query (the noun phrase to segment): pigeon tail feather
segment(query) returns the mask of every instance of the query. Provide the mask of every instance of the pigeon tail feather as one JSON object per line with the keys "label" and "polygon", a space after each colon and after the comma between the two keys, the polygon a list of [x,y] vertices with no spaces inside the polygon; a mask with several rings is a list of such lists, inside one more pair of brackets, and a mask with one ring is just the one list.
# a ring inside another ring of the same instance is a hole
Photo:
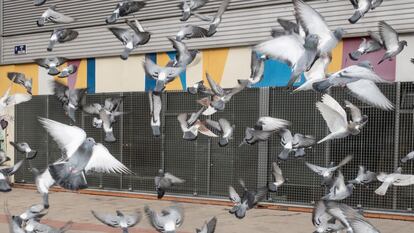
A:
{"label": "pigeon tail feather", "polygon": [[68,163],[60,163],[58,164],[53,164],[49,166],[49,171],[52,177],[56,182],[58,185],[66,189],[76,191],[82,189],[88,188],[86,180],[82,171],[78,172],[73,172],[73,170]]}
{"label": "pigeon tail feather", "polygon": [[352,17],[347,20],[352,24],[354,24],[358,22],[362,16],[362,15],[359,11],[355,11],[355,12],[352,16]]}

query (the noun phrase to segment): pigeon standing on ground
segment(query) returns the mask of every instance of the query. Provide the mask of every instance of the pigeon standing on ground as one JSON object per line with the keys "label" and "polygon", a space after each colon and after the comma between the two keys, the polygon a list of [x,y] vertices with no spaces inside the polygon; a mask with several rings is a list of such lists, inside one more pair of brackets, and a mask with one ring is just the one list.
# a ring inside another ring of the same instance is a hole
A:
{"label": "pigeon standing on ground", "polygon": [[286,129],[285,129],[280,132],[281,140],[281,144],[283,148],[282,152],[277,157],[283,160],[287,160],[291,152],[295,152],[295,157],[301,157],[305,155],[305,149],[311,147],[316,144],[316,138],[310,135],[305,135],[297,133],[293,135],[292,134],[290,130]]}
{"label": "pigeon standing on ground", "polygon": [[326,200],[337,201],[343,200],[351,196],[353,192],[354,186],[352,183],[348,184],[345,184],[345,182],[343,174],[339,171],[338,170],[338,174],[333,184],[330,188],[329,193],[322,197],[322,200]]}
{"label": "pigeon standing on ground", "polygon": [[337,232],[338,232],[344,229],[344,226],[340,223],[336,223],[336,219],[332,215],[327,212],[327,208],[326,203],[328,202],[322,201],[318,201],[315,205],[313,209],[312,216],[312,222],[315,227],[316,227],[316,231],[313,232],[316,233]]}
{"label": "pigeon standing on ground", "polygon": [[23,164],[24,160],[21,160],[13,166],[11,167],[1,167],[0,170],[0,192],[7,192],[11,191],[9,177],[14,175],[21,167]]}
{"label": "pigeon standing on ground", "polygon": [[65,152],[60,160],[48,166],[48,171],[57,184],[63,188],[76,191],[77,190],[87,188],[87,183],[85,175],[87,172],[92,171],[104,173],[116,173],[131,174],[132,172],[112,155],[104,145],[95,142],[94,138],[88,138],[84,130],[75,126],[66,125],[49,119],[39,118],[39,121],[53,139],[58,145],[61,150]]}
{"label": "pigeon standing on ground", "polygon": [[245,145],[243,144],[253,145],[259,142],[267,141],[273,134],[279,131],[286,129],[290,124],[290,122],[285,120],[276,118],[268,117],[260,117],[253,128],[246,128],[245,132],[245,136],[240,146]]}
{"label": "pigeon standing on ground", "polygon": [[382,185],[377,189],[375,191],[376,194],[384,196],[386,193],[389,187],[393,185],[396,186],[409,186],[414,184],[414,175],[411,175],[401,174],[401,168],[398,168],[394,173],[388,174],[384,173],[380,173],[377,177],[378,181],[382,182]]}
{"label": "pigeon standing on ground", "polygon": [[335,172],[336,171],[340,168],[344,166],[350,161],[352,160],[353,156],[347,156],[336,166],[322,167],[306,162],[305,161],[305,165],[314,172],[320,176],[322,176],[323,180],[322,185],[325,185],[330,186],[330,185],[333,181],[333,176]]}
{"label": "pigeon standing on ground", "polygon": [[154,91],[154,93],[158,93],[162,92],[165,88],[166,84],[170,83],[171,82],[181,73],[185,70],[185,67],[161,67],[155,64],[151,59],[147,58],[146,58],[144,63],[143,65],[146,73],[154,79],[156,80],[156,85]]}
{"label": "pigeon standing on ground", "polygon": [[204,6],[209,0],[189,0],[189,4],[187,0],[181,0],[179,6],[182,11],[182,18],[179,19],[182,21],[186,21],[191,17],[192,13],[192,11],[194,11]]}
{"label": "pigeon standing on ground", "polygon": [[217,218],[215,217],[213,217],[210,221],[205,223],[201,229],[196,229],[196,233],[214,233],[215,231],[215,230],[217,223]]}
{"label": "pigeon standing on ground", "polygon": [[55,29],[51,35],[50,39],[49,40],[49,44],[47,48],[47,51],[52,52],[55,44],[59,43],[63,43],[68,42],[74,40],[78,37],[79,33],[76,31],[72,29],[61,28],[59,29]]}
{"label": "pigeon standing on ground", "polygon": [[37,21],[37,25],[40,27],[44,26],[46,23],[51,22],[56,24],[63,23],[61,24],[71,23],[75,21],[73,18],[65,15],[56,11],[56,5],[52,5],[45,11]]}
{"label": "pigeon standing on ground", "polygon": [[7,162],[11,160],[6,154],[6,152],[4,150],[0,149],[0,166]]}
{"label": "pigeon standing on ground", "polygon": [[377,180],[377,174],[373,172],[366,170],[364,166],[359,166],[359,168],[357,176],[355,179],[348,181],[348,183],[355,184],[366,185],[373,182]]}
{"label": "pigeon standing on ground", "polygon": [[404,40],[402,41],[399,40],[399,36],[397,32],[388,24],[384,21],[380,21],[379,24],[380,35],[384,45],[386,52],[383,57],[379,62],[378,64],[380,64],[386,60],[391,60],[396,56],[403,51],[404,47],[408,45],[407,41]]}
{"label": "pigeon standing on ground", "polygon": [[183,224],[184,220],[184,212],[180,207],[174,206],[168,207],[162,210],[160,215],[159,214],[152,210],[147,206],[145,206],[144,209],[145,212],[148,217],[151,224],[158,232],[165,233],[175,233],[177,229],[178,228]]}
{"label": "pigeon standing on ground", "polygon": [[174,49],[177,51],[176,55],[175,60],[172,61],[172,66],[175,67],[186,67],[192,63],[195,59],[199,52],[198,50],[189,50],[185,43],[181,42],[169,37],[168,39],[169,39],[172,44]]}
{"label": "pigeon standing on ground", "polygon": [[78,67],[75,65],[72,64],[63,69],[59,75],[57,76],[60,78],[66,78],[73,74],[77,72]]}
{"label": "pigeon standing on ground", "polygon": [[107,24],[111,24],[116,22],[120,17],[124,17],[137,12],[146,6],[146,2],[142,1],[125,0],[121,0],[117,5],[111,16],[107,17],[106,22]]}
{"label": "pigeon standing on ground", "polygon": [[205,126],[205,122],[201,122],[198,118],[201,114],[201,113],[204,109],[203,107],[199,112],[191,114],[190,118],[188,118],[188,114],[186,113],[179,114],[177,117],[178,122],[179,121],[181,129],[183,133],[183,139],[188,141],[192,141],[197,139],[198,135],[198,131],[199,132],[209,137],[218,137],[218,136]]}
{"label": "pigeon standing on ground", "polygon": [[163,171],[165,170],[160,169],[157,176],[156,176],[154,180],[155,182],[155,186],[157,194],[157,198],[160,199],[162,199],[165,194],[166,190],[177,184],[181,184],[185,182],[186,181],[175,176],[170,173],[166,172]]}
{"label": "pigeon standing on ground", "polygon": [[30,160],[35,158],[36,154],[37,156],[37,152],[36,150],[32,150],[28,143],[26,142],[21,142],[15,143],[17,142],[10,141],[10,144],[19,152],[23,154],[25,154],[25,158]]}
{"label": "pigeon standing on ground", "polygon": [[286,182],[286,179],[284,177],[281,169],[276,162],[273,162],[272,165],[272,174],[274,181],[274,182],[268,184],[269,191],[273,192],[277,192],[280,187]]}
{"label": "pigeon standing on ground", "polygon": [[37,59],[33,60],[40,66],[43,67],[48,70],[48,74],[54,76],[59,74],[60,72],[58,69],[58,67],[65,63],[67,60],[66,58],[62,57],[53,57],[51,58]]}
{"label": "pigeon standing on ground", "polygon": [[230,140],[233,139],[234,129],[235,131],[235,125],[231,125],[229,121],[223,118],[221,118],[217,121],[215,121],[208,119],[206,121],[207,125],[211,126],[213,128],[221,133],[219,143],[218,143],[220,147],[223,147],[228,145]]}
{"label": "pigeon standing on ground", "polygon": [[161,118],[162,102],[161,95],[159,94],[155,94],[154,92],[150,91],[149,93],[150,109],[151,122],[150,124],[152,129],[153,135],[158,138],[161,134]]}
{"label": "pigeon standing on ground", "polygon": [[121,228],[123,233],[128,233],[128,228],[131,228],[138,224],[141,220],[142,216],[140,211],[136,211],[132,214],[128,215],[126,215],[120,211],[116,210],[116,215],[110,214],[101,214],[94,211],[91,211],[91,212],[95,218],[104,224],[114,228]]}
{"label": "pigeon standing on ground", "polygon": [[355,61],[359,59],[362,55],[371,53],[376,52],[382,49],[384,45],[383,44],[381,37],[376,33],[371,31],[367,31],[370,37],[368,40],[366,38],[362,38],[362,42],[357,50],[350,53],[349,55],[351,59]]}
{"label": "pigeon standing on ground", "polygon": [[66,115],[74,122],[76,122],[76,118],[75,113],[76,111],[79,107],[84,94],[85,94],[86,90],[87,89],[71,89],[68,87],[59,82],[55,81],[54,82],[54,94],[60,102],[61,102]]}
{"label": "pigeon standing on ground", "polygon": [[406,163],[411,160],[414,160],[414,151],[413,151],[409,153],[403,158],[401,160],[402,163]]}
{"label": "pigeon standing on ground", "polygon": [[187,25],[182,26],[179,32],[177,33],[176,38],[177,41],[181,41],[185,39],[200,38],[208,37],[209,36],[208,32],[209,33],[206,29],[201,27],[189,24],[185,24]]}
{"label": "pigeon standing on ground", "polygon": [[8,79],[12,81],[17,84],[21,85],[22,86],[26,89],[27,93],[31,95],[32,93],[33,80],[31,77],[30,79],[26,78],[25,74],[16,72],[8,72],[7,75]]}

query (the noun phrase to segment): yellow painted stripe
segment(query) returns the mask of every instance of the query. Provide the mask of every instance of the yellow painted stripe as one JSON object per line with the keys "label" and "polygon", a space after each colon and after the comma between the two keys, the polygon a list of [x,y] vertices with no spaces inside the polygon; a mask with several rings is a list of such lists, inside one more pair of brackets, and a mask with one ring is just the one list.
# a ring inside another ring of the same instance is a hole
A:
{"label": "yellow painted stripe", "polygon": [[[0,95],[6,91],[11,83],[7,77],[7,73],[10,72],[19,72],[25,74],[26,78],[32,78],[33,80],[33,84],[32,91],[33,95],[37,95],[38,93],[38,66],[35,64],[25,64],[23,65],[12,65],[0,66]],[[26,93],[26,89],[23,86],[19,85],[13,85],[12,89],[12,93]]]}
{"label": "yellow painted stripe", "polygon": [[328,73],[333,73],[338,71],[342,69],[343,57],[343,50],[344,44],[342,40],[341,42],[339,42],[337,46],[332,52],[332,61],[328,68]]}
{"label": "yellow painted stripe", "polygon": [[208,83],[204,74],[207,72],[209,73],[216,83],[220,84],[222,79],[229,52],[229,48],[223,48],[219,49],[211,49],[203,50],[203,79],[208,86],[207,82]]}

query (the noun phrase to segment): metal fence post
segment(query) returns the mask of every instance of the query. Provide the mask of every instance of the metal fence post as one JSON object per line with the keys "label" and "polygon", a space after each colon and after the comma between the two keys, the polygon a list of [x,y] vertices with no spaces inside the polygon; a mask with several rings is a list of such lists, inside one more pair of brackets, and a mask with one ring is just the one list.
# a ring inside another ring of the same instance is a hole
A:
{"label": "metal fence post", "polygon": [[[401,83],[397,81],[396,88],[396,93],[395,114],[395,124],[394,145],[394,171],[399,165],[399,136],[400,132],[399,128],[400,122],[401,94]],[[397,191],[397,187],[393,186],[393,198],[392,207],[393,209],[397,209],[397,195],[398,195]]]}
{"label": "metal fence post", "polygon": [[[268,142],[260,142],[258,145],[258,156],[257,183],[257,187],[259,188],[267,185],[268,177],[268,161],[269,157],[268,148]],[[269,116],[270,96],[270,90],[267,86],[266,88],[260,88],[259,91],[259,115],[260,117],[265,116]]]}

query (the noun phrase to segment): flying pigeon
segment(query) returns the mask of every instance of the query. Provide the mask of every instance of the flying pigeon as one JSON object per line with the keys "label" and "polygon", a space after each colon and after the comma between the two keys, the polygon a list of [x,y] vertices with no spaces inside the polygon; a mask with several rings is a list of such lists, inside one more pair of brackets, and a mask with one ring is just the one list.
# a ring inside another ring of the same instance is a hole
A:
{"label": "flying pigeon", "polygon": [[44,208],[48,209],[50,205],[49,204],[49,190],[56,182],[51,175],[49,171],[50,170],[46,168],[42,173],[36,168],[32,167],[30,169],[34,177],[37,190],[40,194],[41,194]]}
{"label": "flying pigeon", "polygon": [[7,162],[8,161],[12,160],[7,156],[5,151],[1,149],[0,150],[0,166]]}
{"label": "flying pigeon", "polygon": [[355,179],[348,181],[348,183],[355,184],[365,185],[373,182],[377,180],[377,174],[373,172],[366,170],[364,166],[359,166],[359,168],[357,176]]}
{"label": "flying pigeon", "polygon": [[281,131],[280,132],[281,140],[281,144],[284,148],[278,157],[283,160],[287,160],[291,152],[295,152],[295,157],[301,157],[305,155],[305,149],[311,147],[316,144],[316,138],[310,135],[305,135],[297,133],[293,135],[292,134],[290,130],[286,129],[285,129]]}
{"label": "flying pigeon", "polygon": [[[249,88],[258,83],[261,82],[264,76],[265,60],[266,59],[262,56],[259,57],[257,53],[253,50],[251,54],[251,72],[249,80],[248,78],[248,83],[247,87],[249,87]],[[241,84],[241,82],[239,79],[239,84]]]}
{"label": "flying pigeon", "polygon": [[77,190],[87,188],[87,183],[85,175],[87,172],[92,171],[104,173],[118,173],[131,174],[132,172],[112,155],[104,145],[95,142],[94,138],[87,138],[86,132],[82,129],[75,126],[71,126],[45,118],[38,118],[41,124],[57,144],[64,153],[62,159],[48,166],[48,171],[57,184],[63,188],[70,190]]}
{"label": "flying pigeon", "polygon": [[174,49],[177,51],[175,59],[172,63],[173,68],[174,67],[186,67],[192,63],[195,59],[199,52],[198,50],[189,50],[187,46],[184,42],[180,41],[178,41],[173,38],[168,37],[168,38],[172,44]]}
{"label": "flying pigeon", "polygon": [[40,27],[44,26],[46,23],[51,22],[56,24],[63,23],[61,24],[71,23],[75,21],[73,18],[65,15],[56,11],[56,5],[52,5],[45,11],[37,21],[37,25]]}
{"label": "flying pigeon", "polygon": [[187,92],[188,92],[193,95],[195,95],[199,93],[211,96],[214,95],[213,91],[205,86],[203,80],[200,81],[195,83],[194,85],[187,88]]}
{"label": "flying pigeon", "polygon": [[234,129],[235,131],[235,125],[231,125],[229,121],[223,118],[221,118],[217,121],[216,121],[208,119],[206,120],[206,124],[210,126],[216,130],[220,132],[220,139],[218,144],[221,147],[227,146],[230,140],[233,139]]}
{"label": "flying pigeon", "polygon": [[370,0],[351,0],[351,2],[355,10],[354,13],[351,18],[348,19],[348,21],[352,24],[354,24],[358,22],[367,12],[371,10],[372,6],[372,1]]}
{"label": "flying pigeon", "polygon": [[185,182],[186,181],[175,176],[170,173],[166,172],[163,171],[165,170],[160,169],[157,176],[156,176],[154,180],[155,182],[155,186],[157,194],[157,198],[160,199],[162,199],[165,194],[166,190],[177,184],[181,184]]}
{"label": "flying pigeon", "polygon": [[194,11],[198,9],[203,7],[209,0],[189,0],[189,4],[187,0],[181,0],[179,6],[182,11],[182,18],[179,19],[182,21],[186,21],[191,17],[192,13],[192,11]]}
{"label": "flying pigeon", "polygon": [[316,229],[314,233],[338,232],[344,229],[344,226],[340,223],[336,223],[336,218],[327,212],[327,208],[326,203],[328,202],[322,201],[318,201],[315,205],[313,209],[312,216],[312,222]]}
{"label": "flying pigeon", "polygon": [[39,6],[43,5],[46,1],[47,0],[34,0],[34,4],[35,6]]}
{"label": "flying pigeon", "polygon": [[356,123],[357,124],[361,125],[362,128],[368,121],[368,116],[362,114],[361,109],[356,106],[349,101],[345,100],[345,107],[350,110],[351,114],[352,122]]}
{"label": "flying pigeon", "polygon": [[32,94],[33,79],[31,77],[30,79],[26,78],[25,74],[16,72],[8,72],[7,75],[8,79],[19,85],[23,86],[26,90],[28,94]]}
{"label": "flying pigeon", "polygon": [[383,0],[372,0],[371,3],[371,10],[373,10],[378,7],[383,3]]}
{"label": "flying pigeon", "polygon": [[60,78],[66,78],[73,74],[77,72],[78,67],[75,65],[72,64],[68,66],[62,70],[58,76]]}
{"label": "flying pigeon", "polygon": [[204,125],[206,124],[197,119],[199,118],[199,117],[204,109],[203,107],[201,110],[196,113],[192,113],[190,117],[189,118],[187,113],[178,114],[177,119],[179,121],[181,129],[183,133],[183,139],[186,140],[191,141],[196,140],[198,136],[198,132],[199,132],[209,137],[219,137]]}
{"label": "flying pigeon", "polygon": [[27,142],[16,142],[10,141],[9,143],[19,152],[23,154],[25,154],[25,158],[30,160],[35,158],[37,154],[37,151],[32,149],[31,148]]}
{"label": "flying pigeon", "polygon": [[156,80],[156,86],[154,90],[154,93],[158,93],[162,92],[165,88],[165,85],[172,81],[185,70],[185,67],[161,67],[155,64],[151,59],[147,58],[146,58],[144,63],[143,64],[145,70],[147,74]]}
{"label": "flying pigeon", "polygon": [[380,35],[384,45],[386,52],[383,57],[379,62],[378,64],[380,64],[386,60],[392,60],[392,58],[396,56],[400,53],[401,53],[404,48],[404,47],[408,45],[407,41],[404,40],[402,41],[399,40],[399,36],[397,32],[388,24],[384,21],[380,21],[379,24]]}
{"label": "flying pigeon", "polygon": [[331,182],[332,184],[332,179],[335,172],[336,171],[340,168],[347,164],[351,159],[352,161],[353,156],[347,156],[336,166],[322,167],[312,164],[305,162],[305,165],[314,172],[320,176],[322,176],[323,180],[322,185],[325,185],[330,186]]}
{"label": "flying pigeon", "polygon": [[375,191],[376,194],[384,196],[386,193],[389,187],[393,185],[396,186],[409,186],[414,184],[414,175],[411,175],[401,174],[401,168],[398,168],[394,173],[388,174],[384,173],[380,173],[377,177],[378,181],[382,182],[382,185],[377,189]]}
{"label": "flying pigeon", "polygon": [[18,216],[22,222],[26,222],[31,219],[39,219],[46,215],[48,212],[47,208],[45,208],[43,204],[38,204],[30,206],[25,212],[24,212]]}
{"label": "flying pigeon", "polygon": [[281,169],[276,162],[273,162],[272,165],[272,174],[274,181],[275,182],[269,183],[268,187],[271,192],[276,192],[286,181],[286,180],[283,175]]}
{"label": "flying pigeon", "polygon": [[217,12],[214,16],[206,16],[195,13],[193,14],[197,17],[205,21],[209,21],[209,27],[207,35],[210,37],[214,35],[217,31],[217,29],[222,20],[222,17],[225,12],[227,9],[230,3],[230,0],[222,0],[222,2]]}
{"label": "flying pigeon", "polygon": [[86,89],[71,89],[68,87],[60,83],[61,82],[54,81],[54,94],[60,102],[61,102],[67,116],[74,122],[76,122],[75,111],[79,108],[80,102],[82,99],[86,91]]}
{"label": "flying pigeon", "polygon": [[26,222],[24,229],[25,229],[27,233],[64,233],[66,232],[72,227],[73,223],[74,222],[70,221],[66,222],[63,226],[59,228],[55,228],[45,224],[43,224],[39,222],[35,219],[31,219]]}
{"label": "flying pigeon", "polygon": [[366,38],[362,38],[362,42],[357,50],[350,53],[349,55],[351,59],[355,61],[359,59],[362,55],[371,53],[376,52],[382,49],[384,45],[383,44],[381,37],[376,33],[371,31],[367,31],[370,37],[368,40]]}
{"label": "flying pigeon", "polygon": [[185,24],[187,25],[182,26],[179,32],[177,33],[176,38],[177,41],[181,41],[185,39],[200,38],[209,37],[208,30],[207,30],[204,28],[197,26],[189,24]]}
{"label": "flying pigeon", "polygon": [[130,22],[132,21],[126,20],[127,25],[131,28],[129,29],[122,28],[116,27],[110,27],[108,28],[125,46],[124,50],[121,55],[120,54],[121,59],[126,60],[128,59],[130,53],[140,45],[144,45],[148,43],[151,37],[151,33],[146,31],[145,30],[139,22],[138,20],[134,20],[135,23]]}
{"label": "flying pigeon", "polygon": [[256,144],[258,142],[262,141],[266,141],[275,133],[282,130],[287,128],[290,124],[288,121],[281,119],[269,117],[260,117],[253,128],[246,128],[245,132],[245,136],[242,143],[239,145],[241,146],[245,144],[252,145]]}
{"label": "flying pigeon", "polygon": [[38,65],[47,69],[48,69],[48,74],[54,76],[59,74],[60,72],[57,67],[61,66],[63,64],[67,61],[67,59],[62,57],[52,57],[50,58],[40,59],[36,59],[34,60]]}
{"label": "flying pigeon", "polygon": [[413,151],[409,153],[403,158],[401,160],[402,163],[406,163],[411,160],[414,160],[414,151]]}
{"label": "flying pigeon", "polygon": [[296,93],[300,91],[313,90],[314,90],[313,85],[313,83],[325,80],[328,67],[332,61],[332,57],[329,55],[321,55],[315,62],[312,67],[309,71],[304,72],[304,76],[306,81],[300,86],[294,90],[293,89],[293,93]]}
{"label": "flying pigeon", "polygon": [[158,232],[165,233],[175,233],[177,229],[178,228],[183,224],[184,218],[184,214],[183,210],[179,207],[175,206],[168,207],[162,210],[160,214],[152,210],[147,206],[145,206],[144,209],[145,212],[148,217],[151,224]]}
{"label": "flying pigeon", "polygon": [[123,233],[128,233],[128,228],[132,228],[133,227],[139,223],[142,217],[141,213],[140,211],[136,211],[132,214],[128,215],[126,215],[120,211],[116,210],[116,215],[110,214],[101,214],[94,211],[91,211],[91,212],[95,218],[104,224],[114,228],[121,228]]}
{"label": "flying pigeon", "polygon": [[146,2],[142,1],[124,0],[122,0],[122,1],[118,3],[115,9],[111,15],[112,16],[107,17],[106,19],[106,23],[109,24],[115,23],[120,17],[124,17],[137,12],[146,6]]}
{"label": "flying pigeon", "polygon": [[78,37],[79,33],[76,31],[72,29],[61,28],[59,29],[55,29],[51,35],[48,46],[47,51],[51,52],[53,49],[56,43],[63,43],[68,42],[74,40]]}
{"label": "flying pigeon", "polygon": [[260,188],[256,191],[250,191],[247,189],[243,180],[239,180],[240,185],[243,189],[243,194],[241,198],[239,195],[231,185],[229,188],[229,197],[233,204],[233,206],[229,213],[234,214],[237,218],[241,219],[245,217],[247,211],[255,207],[258,203],[258,202],[262,201],[266,198],[267,192],[267,187]]}
{"label": "flying pigeon", "polygon": [[213,217],[210,221],[205,223],[201,229],[196,229],[196,233],[214,233],[215,231],[216,226],[217,222],[217,218],[215,217]]}
{"label": "flying pigeon", "polygon": [[153,134],[155,137],[159,137],[161,134],[161,118],[160,116],[162,108],[162,104],[161,95],[159,94],[155,94],[154,92],[150,91],[149,93],[151,122],[151,126]]}
{"label": "flying pigeon", "polygon": [[351,196],[353,192],[354,186],[352,183],[348,184],[345,184],[344,176],[342,174],[338,169],[338,174],[333,184],[330,188],[329,193],[322,197],[322,200],[326,200],[337,201],[343,200]]}
{"label": "flying pigeon", "polygon": [[316,106],[320,112],[326,123],[329,129],[330,133],[329,135],[319,141],[318,144],[329,140],[340,139],[344,138],[350,135],[358,135],[365,124],[365,122],[361,123],[358,121],[361,119],[352,119],[352,121],[348,121],[347,115],[345,111],[338,102],[329,95],[325,94],[322,98],[322,102],[317,102]]}
{"label": "flying pigeon", "polygon": [[32,95],[28,94],[24,94],[18,93],[12,95],[10,94],[11,90],[11,85],[0,98],[0,116],[7,115],[6,112],[7,108],[11,107],[15,105],[29,101],[32,99]]}
{"label": "flying pigeon", "polygon": [[9,182],[9,177],[14,175],[21,167],[23,164],[24,160],[21,160],[13,166],[11,167],[1,167],[0,170],[0,192],[10,192],[11,190],[11,188]]}

